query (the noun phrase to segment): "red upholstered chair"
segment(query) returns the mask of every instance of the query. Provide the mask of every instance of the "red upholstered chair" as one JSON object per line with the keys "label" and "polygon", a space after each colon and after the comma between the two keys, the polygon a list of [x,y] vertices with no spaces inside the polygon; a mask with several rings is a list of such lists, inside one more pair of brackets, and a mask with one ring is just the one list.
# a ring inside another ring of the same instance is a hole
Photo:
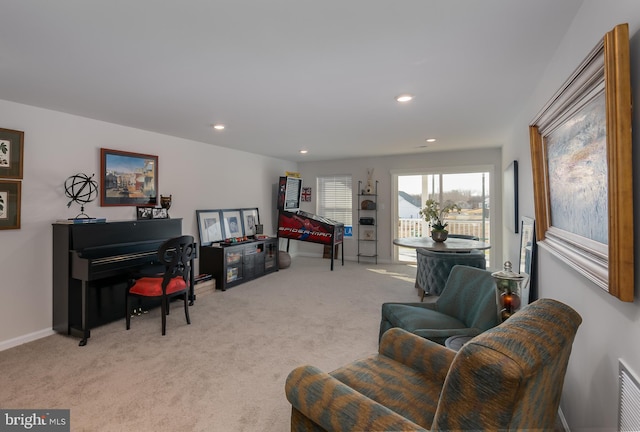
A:
{"label": "red upholstered chair", "polygon": [[193,236],[186,235],[165,241],[158,249],[158,258],[160,263],[165,266],[165,273],[155,276],[148,276],[133,280],[131,285],[127,291],[125,316],[126,320],[126,330],[130,329],[131,308],[130,303],[132,297],[160,298],[161,302],[162,328],[162,335],[166,335],[166,317],[169,313],[169,304],[171,297],[182,296],[184,300],[184,308],[187,324],[191,324],[188,309],[188,299],[193,280],[193,266],[196,253],[196,247]]}

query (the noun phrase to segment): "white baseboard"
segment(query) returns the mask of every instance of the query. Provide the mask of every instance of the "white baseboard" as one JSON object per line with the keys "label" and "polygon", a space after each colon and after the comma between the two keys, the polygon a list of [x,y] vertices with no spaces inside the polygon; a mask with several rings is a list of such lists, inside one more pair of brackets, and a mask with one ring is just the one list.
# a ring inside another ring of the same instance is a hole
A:
{"label": "white baseboard", "polygon": [[[323,258],[323,254],[319,253],[301,252],[296,252],[295,254],[291,253],[291,257],[294,258],[297,256],[301,257],[314,258]],[[355,262],[359,261],[357,256],[349,256],[345,255],[345,261]],[[378,256],[378,264],[392,264],[392,261],[388,259],[382,259]],[[334,258],[334,262],[341,262],[341,257],[339,256]],[[375,263],[374,259],[369,259],[366,263]],[[362,258],[359,262],[363,263],[366,261]],[[410,264],[409,262],[405,264]]]}
{"label": "white baseboard", "polygon": [[566,432],[570,432],[570,430],[565,418],[562,412],[561,408],[559,408],[558,413],[558,417],[562,425],[563,431]]}
{"label": "white baseboard", "polygon": [[0,342],[0,352],[35,340],[55,334],[54,330],[50,328],[35,332],[12,339]]}

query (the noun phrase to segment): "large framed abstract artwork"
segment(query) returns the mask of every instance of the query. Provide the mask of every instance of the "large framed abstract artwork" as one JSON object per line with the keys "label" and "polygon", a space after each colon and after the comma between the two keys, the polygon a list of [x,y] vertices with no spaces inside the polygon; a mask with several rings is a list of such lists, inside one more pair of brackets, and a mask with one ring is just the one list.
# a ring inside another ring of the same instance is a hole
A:
{"label": "large framed abstract artwork", "polygon": [[628,24],[622,24],[609,31],[531,123],[529,128],[534,190],[536,233],[538,244],[610,294],[623,301],[633,302],[634,278],[634,238],[633,215],[630,64]]}
{"label": "large framed abstract artwork", "polygon": [[158,156],[106,149],[101,148],[101,164],[100,179],[101,183],[100,194],[100,206],[154,206],[157,202],[158,180]]}

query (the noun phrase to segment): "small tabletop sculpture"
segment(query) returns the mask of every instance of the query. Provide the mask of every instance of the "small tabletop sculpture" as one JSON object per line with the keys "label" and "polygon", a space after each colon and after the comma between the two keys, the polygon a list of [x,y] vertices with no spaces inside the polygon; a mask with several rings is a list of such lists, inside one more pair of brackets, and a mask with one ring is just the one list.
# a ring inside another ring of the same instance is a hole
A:
{"label": "small tabletop sculpture", "polygon": [[374,192],[373,185],[373,176],[374,168],[372,168],[367,170],[367,185],[365,190],[366,194],[371,194]]}
{"label": "small tabletop sculpture", "polygon": [[70,207],[73,202],[75,202],[81,205],[81,213],[77,215],[74,219],[93,219],[84,213],[84,205],[95,200],[98,195],[98,187],[97,183],[93,178],[95,174],[89,176],[85,174],[79,173],[66,179],[64,184],[66,196],[71,199],[66,206]]}

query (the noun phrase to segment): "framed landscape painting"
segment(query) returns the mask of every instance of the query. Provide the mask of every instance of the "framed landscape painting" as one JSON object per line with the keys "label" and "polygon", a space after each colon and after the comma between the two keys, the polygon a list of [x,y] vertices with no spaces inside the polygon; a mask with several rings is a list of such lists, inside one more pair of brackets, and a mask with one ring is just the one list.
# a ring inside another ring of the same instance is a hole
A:
{"label": "framed landscape painting", "polygon": [[100,206],[153,206],[157,203],[158,180],[158,156],[112,150],[102,148],[101,152],[100,191]]}
{"label": "framed landscape painting", "polygon": [[631,134],[631,99],[628,25],[624,24],[616,27],[604,37],[545,107],[529,127],[536,217],[536,236],[539,244],[598,286],[623,301],[633,302],[634,276],[634,245]]}

